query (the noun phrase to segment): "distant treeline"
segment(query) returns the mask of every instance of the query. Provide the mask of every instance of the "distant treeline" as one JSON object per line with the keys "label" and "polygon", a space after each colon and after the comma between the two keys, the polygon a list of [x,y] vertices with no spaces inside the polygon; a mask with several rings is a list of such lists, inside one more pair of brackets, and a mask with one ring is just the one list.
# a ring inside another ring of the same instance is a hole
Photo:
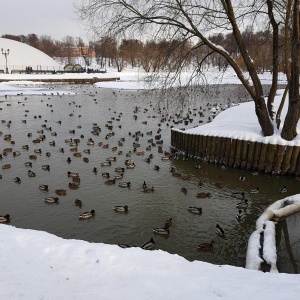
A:
{"label": "distant treeline", "polygon": [[[210,50],[205,46],[200,44],[196,45],[192,45],[189,41],[183,40],[151,40],[143,42],[136,39],[124,39],[119,41],[112,37],[104,37],[96,41],[85,43],[82,38],[67,36],[60,41],[54,39],[47,35],[37,36],[36,34],[18,35],[5,34],[1,37],[10,39],[27,44],[38,49],[53,58],[67,58],[67,63],[74,63],[74,57],[82,56],[88,64],[94,56],[101,67],[114,66],[121,72],[124,67],[128,65],[135,67],[139,66],[147,72],[164,70],[167,71],[175,71],[179,65],[189,67],[191,66],[199,70],[210,66],[217,67],[221,70],[225,69],[227,65],[226,61],[218,54]],[[268,30],[255,32],[246,29],[242,34],[246,46],[255,64],[256,68],[259,72],[272,71],[272,35]],[[245,67],[232,33],[224,34],[220,33],[210,36],[211,41],[227,50],[236,61],[242,69]],[[280,53],[280,70],[283,71],[283,53]],[[279,41],[283,41],[283,32],[280,36]]]}

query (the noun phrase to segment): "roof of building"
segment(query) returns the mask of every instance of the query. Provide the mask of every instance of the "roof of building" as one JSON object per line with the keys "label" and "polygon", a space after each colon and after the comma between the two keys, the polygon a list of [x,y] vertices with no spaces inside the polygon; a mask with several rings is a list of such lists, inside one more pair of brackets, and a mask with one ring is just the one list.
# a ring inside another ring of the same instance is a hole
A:
{"label": "roof of building", "polygon": [[[0,54],[0,70],[6,70],[6,57],[7,59],[7,66],[9,74],[13,70],[25,70],[26,66],[30,66],[34,69],[48,70],[59,69],[59,65],[56,61],[46,54],[39,50],[33,47],[23,43],[8,39],[0,38],[0,48],[4,50]],[[4,52],[8,53],[9,48],[9,54],[5,56]]]}

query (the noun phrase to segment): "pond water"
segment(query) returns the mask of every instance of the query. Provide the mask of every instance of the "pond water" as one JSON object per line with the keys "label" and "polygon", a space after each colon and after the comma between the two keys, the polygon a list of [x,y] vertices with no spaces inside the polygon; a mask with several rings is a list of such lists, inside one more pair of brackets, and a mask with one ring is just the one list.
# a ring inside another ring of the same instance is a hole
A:
{"label": "pond water", "polygon": [[[5,148],[13,148],[2,157],[1,165],[11,164],[11,169],[0,169],[1,178],[0,182],[1,192],[0,215],[11,214],[11,226],[47,231],[63,238],[113,244],[121,243],[140,246],[152,237],[155,241],[157,249],[180,255],[189,260],[200,260],[217,264],[227,264],[244,267],[248,238],[255,228],[255,220],[267,206],[277,200],[299,192],[299,184],[294,177],[271,176],[263,174],[257,176],[240,169],[227,170],[192,159],[162,160],[164,153],[157,152],[160,145],[163,151],[170,151],[170,127],[179,121],[178,128],[189,128],[208,121],[211,116],[209,110],[212,105],[224,106],[230,102],[244,101],[246,96],[239,86],[214,86],[207,90],[199,90],[185,102],[180,97],[171,101],[166,95],[148,94],[141,92],[99,88],[91,86],[63,86],[65,92],[51,95],[11,96],[1,98],[0,107],[1,154]],[[134,161],[135,169],[125,169],[123,179],[117,179],[115,185],[106,185],[102,173],[109,173],[111,180],[116,175],[115,167],[126,167],[125,162],[128,158]],[[241,222],[236,219],[238,199],[232,197],[231,192],[245,192],[249,205],[243,209],[245,217]],[[151,231],[156,227],[161,227],[169,217],[173,220],[169,235],[165,236],[156,235]],[[80,173],[80,184],[78,189],[70,189],[68,185],[72,180],[68,175],[68,171]],[[66,144],[65,139],[81,139],[76,149],[82,156],[76,158],[70,150],[76,147]],[[197,245],[214,239],[213,251],[203,252],[197,250]],[[95,218],[80,221],[79,216],[82,212],[95,210]],[[117,205],[129,205],[128,213],[118,213],[112,209]],[[196,216],[186,209],[190,206],[202,207],[202,214]],[[223,238],[215,233],[216,223],[220,225],[228,232]],[[43,199],[52,196],[59,197],[59,204],[47,204]],[[144,181],[155,188],[154,192],[144,193],[142,187]],[[116,157],[111,166],[101,167],[108,157]],[[197,192],[210,193],[210,198],[196,198]],[[56,196],[55,189],[67,190],[66,196]],[[120,188],[118,182],[131,182],[130,188]],[[183,176],[176,178],[170,171],[171,166]],[[102,129],[99,135],[92,134],[94,125]],[[160,131],[162,144],[156,144],[155,136]],[[37,185],[49,185],[49,191],[41,191]],[[75,198],[83,202],[82,209],[74,205]],[[260,187],[260,193],[249,194],[250,189]],[[285,185],[289,191],[280,195],[279,189]],[[182,117],[189,114],[188,125],[184,125]],[[46,138],[39,143],[32,142],[42,135]],[[9,133],[14,144],[3,139]],[[294,272],[293,262],[285,272]],[[28,170],[33,171],[37,177],[28,177]],[[134,142],[141,145],[134,154]],[[42,165],[50,165],[50,171],[42,169]],[[94,145],[87,145],[88,138],[94,140]],[[32,168],[25,167],[25,162],[32,162]],[[245,175],[246,181],[239,181],[240,175]],[[14,177],[20,177],[21,183],[15,183]],[[29,155],[38,155],[35,160],[30,160]],[[41,153],[34,153],[36,149],[41,149]],[[151,153],[153,158],[145,162]],[[186,188],[187,194],[182,192],[181,188]],[[145,155],[136,155],[143,150]],[[125,155],[131,151],[131,158]],[[103,148],[103,144],[108,144],[108,148]],[[18,150],[21,155],[13,155]],[[159,171],[155,170],[154,166],[159,166]],[[99,170],[93,173],[94,166]],[[198,187],[199,180],[204,184]],[[151,150],[145,150],[150,144]],[[200,162],[201,168],[195,168]],[[22,149],[27,144],[29,149]],[[295,236],[295,243],[300,239]],[[67,162],[69,156],[72,162]],[[153,139],[153,144],[148,140]]]}

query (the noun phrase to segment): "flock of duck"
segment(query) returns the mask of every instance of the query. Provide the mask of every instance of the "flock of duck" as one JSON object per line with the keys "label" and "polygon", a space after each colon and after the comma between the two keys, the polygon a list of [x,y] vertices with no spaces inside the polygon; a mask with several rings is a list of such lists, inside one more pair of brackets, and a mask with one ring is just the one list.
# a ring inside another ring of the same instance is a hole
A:
{"label": "flock of duck", "polygon": [[[0,131],[0,135],[9,146],[5,147],[0,155],[0,160],[4,161],[2,167],[3,172],[13,167],[13,161],[10,157],[26,156],[29,160],[24,162],[28,177],[37,177],[36,170],[32,170],[38,157],[45,153],[49,163],[41,165],[43,170],[50,172],[51,168],[51,158],[52,152],[43,150],[44,142],[63,155],[67,154],[66,162],[71,168],[73,159],[81,158],[87,165],[90,161],[89,156],[92,151],[111,151],[112,155],[110,155],[96,166],[90,167],[90,172],[96,174],[100,173],[106,186],[117,186],[124,189],[130,189],[133,183],[124,180],[125,173],[136,168],[135,159],[140,158],[149,165],[152,161],[155,154],[151,152],[155,149],[159,156],[161,161],[172,161],[180,158],[187,159],[177,153],[171,153],[163,149],[164,142],[162,138],[162,122],[168,128],[172,127],[171,123],[177,124],[183,121],[189,121],[196,116],[196,111],[190,110],[185,117],[181,112],[172,116],[159,110],[160,119],[156,131],[138,130],[128,132],[128,137],[120,137],[116,145],[110,145],[109,140],[115,136],[115,130],[121,129],[123,112],[118,113],[114,111],[113,115],[106,123],[103,128],[96,122],[92,122],[88,138],[83,133],[75,139],[76,129],[72,129],[67,132],[69,136],[64,139],[64,144],[58,139],[60,135],[52,129],[53,125],[40,115],[34,116],[26,108],[24,117],[21,121],[25,127],[30,118],[34,118],[41,127],[36,129],[36,135],[32,132],[27,133],[29,144],[19,145],[10,131],[14,124],[6,119],[1,121],[7,132]],[[59,204],[60,196],[64,196],[68,193],[67,189],[76,190],[80,188],[81,179],[77,171],[68,171],[66,175],[70,181],[67,188],[59,188],[54,190],[55,195],[43,197],[43,201],[48,204]],[[233,192],[231,196],[242,200],[236,206],[237,210],[236,217],[239,222],[245,218],[245,212],[249,204],[244,192]],[[154,235],[169,236],[173,220],[169,217],[161,227],[155,227],[151,230]],[[170,167],[170,175],[183,181],[188,181],[192,180],[192,175],[180,173],[174,167]],[[96,211],[93,209],[77,215],[79,220],[90,220],[96,217]],[[214,239],[207,243],[202,243],[196,246],[198,250],[206,252],[213,251]],[[157,188],[141,180],[140,188],[143,193],[154,193]],[[133,120],[137,121],[141,113],[148,113],[148,109],[135,106],[133,110]],[[112,206],[112,209],[117,213],[129,213],[129,204]],[[188,206],[187,210],[190,214],[199,215],[203,214],[202,206]],[[153,237],[139,247],[146,250],[154,248],[156,244]],[[217,223],[214,230],[218,236],[225,237],[226,231]],[[0,223],[11,223],[11,214],[2,214],[0,218]],[[208,198],[212,197],[211,193],[201,191],[196,194],[195,198]],[[46,115],[53,112],[53,105],[49,96],[46,106]],[[74,107],[82,108],[74,101],[69,103],[71,110],[68,117],[74,117]],[[38,189],[43,192],[49,192],[49,185],[44,183],[38,185]],[[84,201],[76,198],[73,204],[81,209],[84,205]],[[14,183],[21,185],[23,179],[19,176],[14,176]],[[183,194],[188,195],[188,189],[185,185],[179,189]],[[115,167],[115,162],[119,161],[124,158],[124,166]],[[118,245],[123,248],[136,247],[135,245],[123,244]],[[160,165],[154,164],[153,171],[160,171]],[[259,187],[250,191],[249,193],[259,193]],[[17,103],[25,106],[27,98]],[[201,170],[201,164],[197,163],[194,168]],[[141,141],[146,142],[147,146],[143,150]],[[123,150],[131,141],[130,150]],[[222,183],[218,181],[216,188],[222,188]],[[57,120],[56,124],[61,125],[65,120]],[[203,182],[199,180],[198,187],[203,188]],[[243,174],[238,180],[245,181],[245,177]],[[147,128],[147,120],[141,123]],[[97,98],[93,98],[94,104],[98,103]],[[286,192],[286,186],[279,192]],[[201,107],[199,115],[204,113]],[[94,149],[90,146],[99,146]],[[96,97],[92,93],[90,97]],[[52,139],[47,143],[48,138]],[[79,130],[82,125],[78,125]],[[87,147],[83,146],[84,142]]]}

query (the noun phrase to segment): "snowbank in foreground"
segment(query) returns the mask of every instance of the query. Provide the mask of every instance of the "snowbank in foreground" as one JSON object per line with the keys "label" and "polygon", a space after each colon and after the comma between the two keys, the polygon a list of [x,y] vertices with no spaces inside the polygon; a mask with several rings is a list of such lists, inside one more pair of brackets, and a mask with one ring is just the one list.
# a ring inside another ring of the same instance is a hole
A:
{"label": "snowbank in foreground", "polygon": [[0,263],[2,271],[0,273],[0,282],[1,298],[6,299],[82,299],[86,298],[101,299],[198,299],[217,299],[221,297],[232,300],[237,299],[265,299],[270,296],[274,299],[296,299],[300,294],[299,275],[264,273],[225,265],[219,266],[197,261],[190,262],[179,256],[169,254],[160,250],[149,251],[138,248],[122,249],[117,246],[93,243],[76,240],[66,240],[47,233],[33,230],[18,229],[12,226],[0,224],[1,248]]}

